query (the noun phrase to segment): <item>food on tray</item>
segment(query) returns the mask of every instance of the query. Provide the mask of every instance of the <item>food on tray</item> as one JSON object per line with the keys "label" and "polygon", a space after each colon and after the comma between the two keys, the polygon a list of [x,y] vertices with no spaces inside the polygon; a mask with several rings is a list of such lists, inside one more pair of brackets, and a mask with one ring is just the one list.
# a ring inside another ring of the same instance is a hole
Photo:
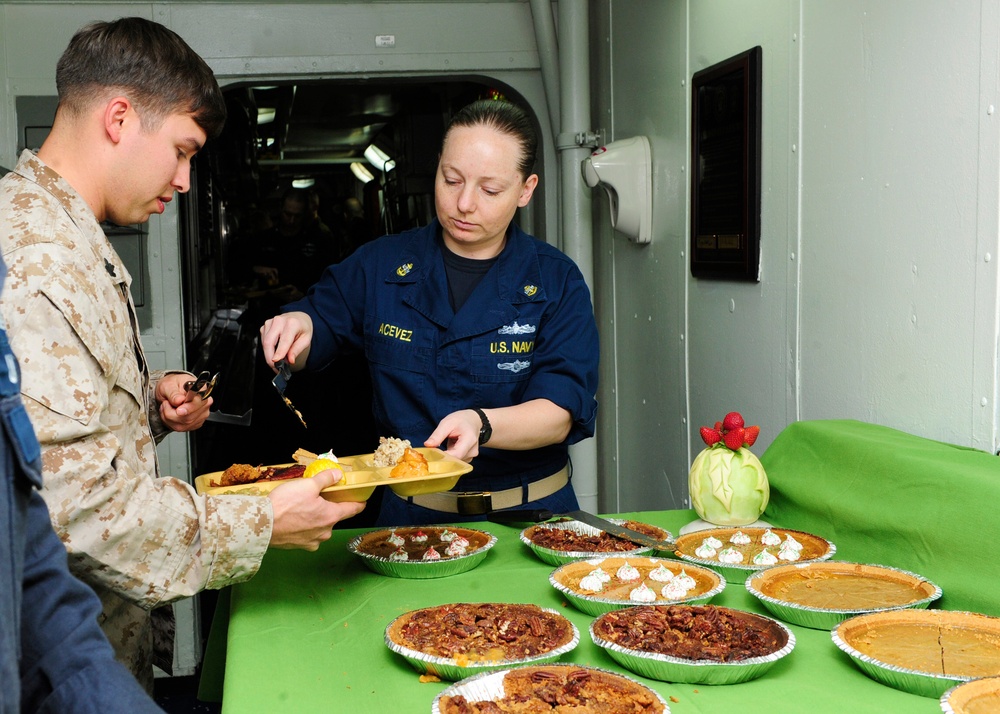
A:
{"label": "food on tray", "polygon": [[429,466],[426,458],[419,452],[411,448],[407,447],[398,461],[391,471],[390,476],[394,478],[402,478],[426,476],[429,472]]}
{"label": "food on tray", "polygon": [[503,697],[482,701],[475,697],[460,694],[442,696],[439,702],[440,714],[535,714],[548,711],[612,714],[659,714],[667,710],[659,697],[648,688],[632,680],[610,672],[576,665],[521,666],[503,674]]}
{"label": "food on tray", "polygon": [[1000,675],[1000,618],[973,613],[939,610],[916,610],[908,609],[856,616],[843,622],[834,631],[835,636],[858,653],[884,664],[936,676],[975,678]]}
{"label": "food on tray", "polygon": [[367,555],[401,561],[410,561],[453,558],[473,553],[490,542],[489,534],[482,531],[456,527],[421,526],[423,527],[400,527],[376,531],[363,535],[356,549]]}
{"label": "food on tray", "polygon": [[[525,536],[536,546],[564,552],[583,552],[608,553],[632,551],[643,547],[631,541],[614,536],[602,531],[595,534],[579,532],[571,528],[559,526],[564,523],[574,523],[572,520],[538,525],[526,529]],[[664,530],[651,525],[629,520],[625,520],[622,525],[627,528],[646,534],[658,540],[669,540],[669,534]]]}
{"label": "food on tray", "polygon": [[629,602],[665,602],[691,598],[699,594],[708,592],[720,584],[720,577],[708,570],[696,566],[685,568],[683,563],[670,562],[660,559],[611,557],[598,561],[579,561],[566,564],[555,571],[552,576],[557,583],[576,595]]}
{"label": "food on tray", "polygon": [[832,545],[824,539],[804,532],[777,528],[742,527],[738,528],[721,528],[691,532],[676,538],[675,552],[681,557],[686,557],[708,562],[753,568],[773,565],[777,563],[807,561],[828,557],[833,553]]}
{"label": "food on tray", "polygon": [[339,470],[343,471],[339,463],[335,460],[327,458],[317,458],[306,466],[302,476],[305,478],[311,478],[322,471],[329,470]]}
{"label": "food on tray", "polygon": [[776,623],[767,618],[750,613],[712,605],[697,606],[683,605],[640,605],[600,615],[593,625],[593,632],[598,637],[620,647],[695,661],[731,662],[770,655],[784,647],[788,640],[787,633]]}
{"label": "food on tray", "polygon": [[397,619],[388,629],[387,636],[396,645],[431,656],[454,659],[460,662],[485,661],[501,662],[524,659],[545,654],[571,642],[576,635],[572,624],[563,616],[531,604],[479,603],[455,603],[415,610]]}
{"label": "food on tray", "polygon": [[288,466],[274,466],[268,467],[245,464],[234,464],[221,473],[219,482],[211,484],[214,486],[231,486],[254,483],[265,481],[273,481],[284,480],[302,477],[306,467],[298,463]]}
{"label": "food on tray", "polygon": [[787,603],[803,607],[833,610],[869,610],[899,607],[933,596],[937,588],[925,579],[904,571],[878,566],[839,562],[816,562],[798,566],[785,566],[764,571],[754,582],[754,588],[763,595]]}
{"label": "food on tray", "polygon": [[379,441],[379,445],[373,455],[373,463],[375,467],[386,467],[395,466],[403,456],[405,450],[411,448],[411,444],[409,440],[401,439],[393,437],[380,437]]}

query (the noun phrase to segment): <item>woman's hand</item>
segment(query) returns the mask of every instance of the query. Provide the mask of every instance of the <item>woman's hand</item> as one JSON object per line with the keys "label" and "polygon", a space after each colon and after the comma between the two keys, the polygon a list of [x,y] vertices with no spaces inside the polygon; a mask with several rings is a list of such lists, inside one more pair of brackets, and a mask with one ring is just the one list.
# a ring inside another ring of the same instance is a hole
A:
{"label": "woman's hand", "polygon": [[467,462],[471,462],[474,457],[478,456],[479,450],[478,438],[482,424],[480,418],[476,412],[470,409],[466,409],[449,414],[441,421],[433,432],[424,443],[425,447],[437,448],[444,445],[444,449],[448,454]]}
{"label": "woman's hand", "polygon": [[303,312],[291,312],[278,315],[266,321],[260,329],[261,343],[266,361],[273,368],[275,362],[284,359],[295,372],[304,367],[307,360],[313,334],[313,324],[310,316]]}
{"label": "woman's hand", "polygon": [[[521,404],[508,407],[484,409],[492,427],[492,434],[485,447],[509,450],[529,450],[563,442],[569,434],[572,424],[572,417],[569,411],[546,399],[535,399]],[[446,415],[423,444],[428,447],[442,448],[449,454],[468,462],[479,454],[478,440],[482,422],[477,413],[471,409],[463,409]]]}

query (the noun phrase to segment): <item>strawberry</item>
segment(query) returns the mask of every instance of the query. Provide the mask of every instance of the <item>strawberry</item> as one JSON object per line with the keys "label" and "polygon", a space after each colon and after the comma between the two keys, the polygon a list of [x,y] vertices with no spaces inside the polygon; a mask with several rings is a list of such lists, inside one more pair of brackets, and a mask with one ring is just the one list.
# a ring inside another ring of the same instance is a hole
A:
{"label": "strawberry", "polygon": [[730,412],[725,417],[723,421],[723,428],[727,431],[732,431],[736,429],[744,427],[744,417],[738,412]]}
{"label": "strawberry", "polygon": [[755,442],[760,432],[760,427],[757,425],[744,428],[744,437],[746,446],[752,446]]}
{"label": "strawberry", "polygon": [[700,427],[700,433],[701,437],[707,446],[711,446],[722,440],[722,435],[718,430],[707,427]]}
{"label": "strawberry", "polygon": [[738,451],[743,446],[744,440],[744,430],[742,427],[738,427],[726,433],[723,438],[726,446],[733,451]]}
{"label": "strawberry", "polygon": [[716,423],[715,421],[714,429],[720,433],[720,435],[724,431],[722,422],[721,421],[717,421]]}

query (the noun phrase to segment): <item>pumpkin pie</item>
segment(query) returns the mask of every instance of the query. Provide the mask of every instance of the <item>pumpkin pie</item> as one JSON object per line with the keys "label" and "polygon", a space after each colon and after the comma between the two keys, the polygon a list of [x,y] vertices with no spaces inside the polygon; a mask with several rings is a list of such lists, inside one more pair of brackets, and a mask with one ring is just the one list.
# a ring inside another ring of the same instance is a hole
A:
{"label": "pumpkin pie", "polygon": [[834,631],[834,638],[839,647],[855,658],[860,654],[884,665],[938,677],[975,678],[1000,675],[1000,618],[975,613],[939,610],[898,610],[857,616],[839,624]]}
{"label": "pumpkin pie", "polygon": [[866,611],[905,607],[921,601],[933,599],[940,595],[940,589],[922,577],[904,571],[882,566],[833,561],[819,561],[796,565],[776,566],[763,571],[752,579],[748,586],[752,592],[793,606],[836,611]]}
{"label": "pumpkin pie", "polygon": [[824,538],[808,533],[791,529],[750,527],[735,528],[731,527],[695,531],[679,536],[675,543],[675,554],[682,559],[710,565],[752,570],[784,563],[806,561],[830,558],[836,551],[835,546]]}

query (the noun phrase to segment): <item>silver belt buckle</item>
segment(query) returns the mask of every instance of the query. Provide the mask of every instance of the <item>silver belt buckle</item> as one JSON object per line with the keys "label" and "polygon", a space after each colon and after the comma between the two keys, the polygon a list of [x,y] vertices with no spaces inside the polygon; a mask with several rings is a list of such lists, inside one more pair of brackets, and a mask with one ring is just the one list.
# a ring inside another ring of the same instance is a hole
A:
{"label": "silver belt buckle", "polygon": [[456,505],[458,514],[463,515],[482,515],[492,511],[492,496],[490,492],[474,492],[470,493],[461,493],[457,495]]}

